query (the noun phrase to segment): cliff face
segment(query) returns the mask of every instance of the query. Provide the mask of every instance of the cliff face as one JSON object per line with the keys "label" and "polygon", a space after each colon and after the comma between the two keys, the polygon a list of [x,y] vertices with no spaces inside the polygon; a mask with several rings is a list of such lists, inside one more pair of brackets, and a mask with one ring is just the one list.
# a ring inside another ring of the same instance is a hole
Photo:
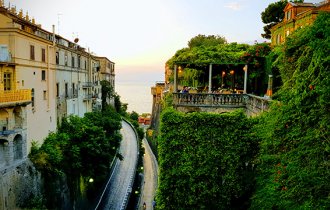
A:
{"label": "cliff face", "polygon": [[11,209],[18,209],[26,204],[26,202],[32,198],[37,197],[41,197],[41,189],[42,185],[40,173],[39,174],[32,164],[29,160],[25,160],[20,163],[12,166],[1,171],[0,172],[0,209],[8,210]]}

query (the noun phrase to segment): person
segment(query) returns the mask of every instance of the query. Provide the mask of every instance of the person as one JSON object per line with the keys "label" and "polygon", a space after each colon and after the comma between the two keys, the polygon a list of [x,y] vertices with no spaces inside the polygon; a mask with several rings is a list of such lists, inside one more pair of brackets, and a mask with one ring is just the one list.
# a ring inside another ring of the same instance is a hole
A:
{"label": "person", "polygon": [[156,201],[154,199],[152,202],[152,206],[154,209],[156,205]]}
{"label": "person", "polygon": [[146,210],[146,203],[144,201],[143,206],[143,210]]}
{"label": "person", "polygon": [[188,87],[186,86],[184,86],[181,92],[184,93],[188,93],[189,91],[188,92]]}

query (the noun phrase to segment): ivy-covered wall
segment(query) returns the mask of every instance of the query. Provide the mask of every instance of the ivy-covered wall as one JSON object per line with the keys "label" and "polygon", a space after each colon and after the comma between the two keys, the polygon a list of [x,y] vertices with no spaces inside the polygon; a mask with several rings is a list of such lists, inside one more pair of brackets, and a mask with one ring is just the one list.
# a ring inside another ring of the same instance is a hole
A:
{"label": "ivy-covered wall", "polygon": [[161,136],[158,141],[159,147],[160,183],[157,198],[157,209],[227,209],[234,208],[238,205],[247,207],[249,195],[253,190],[253,179],[254,169],[252,160],[257,153],[257,140],[254,133],[250,130],[254,121],[246,117],[242,112],[238,112],[222,114],[198,113],[190,113],[186,114],[171,110],[167,110],[162,114],[161,123]]}

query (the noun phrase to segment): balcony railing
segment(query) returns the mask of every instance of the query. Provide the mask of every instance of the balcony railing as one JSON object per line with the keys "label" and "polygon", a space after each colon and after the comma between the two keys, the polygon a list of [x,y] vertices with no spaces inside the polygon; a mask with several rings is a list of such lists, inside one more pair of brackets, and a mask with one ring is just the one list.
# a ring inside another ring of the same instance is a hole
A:
{"label": "balcony railing", "polygon": [[27,89],[22,89],[20,90],[2,91],[0,91],[0,105],[4,103],[27,103],[31,102],[31,90]]}
{"label": "balcony railing", "polygon": [[236,108],[246,108],[251,111],[255,113],[259,113],[269,109],[269,103],[270,99],[265,98],[252,95],[248,94],[224,94],[192,93],[173,93],[173,102],[174,106],[179,107],[177,106],[186,107],[210,107],[215,108],[219,107]]}
{"label": "balcony railing", "polygon": [[173,99],[174,105],[185,106],[234,106],[236,107],[241,106],[245,106],[244,94],[218,94],[196,93],[173,93],[174,97]]}
{"label": "balcony railing", "polygon": [[83,82],[82,85],[83,88],[89,88],[93,86],[93,83],[91,82]]}
{"label": "balcony railing", "polygon": [[84,94],[83,100],[87,101],[85,100],[91,100],[93,98],[93,94],[86,94],[85,96]]}
{"label": "balcony railing", "polygon": [[0,131],[0,136],[4,136],[16,133],[18,131],[14,130],[6,130],[4,131]]}

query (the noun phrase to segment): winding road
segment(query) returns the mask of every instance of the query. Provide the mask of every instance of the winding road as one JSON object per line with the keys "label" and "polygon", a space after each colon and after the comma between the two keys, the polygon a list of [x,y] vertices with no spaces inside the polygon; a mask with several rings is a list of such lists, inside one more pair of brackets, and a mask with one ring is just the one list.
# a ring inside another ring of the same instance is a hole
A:
{"label": "winding road", "polygon": [[143,158],[144,172],[144,185],[141,198],[139,209],[143,209],[143,203],[147,204],[146,205],[146,210],[153,209],[152,203],[155,197],[158,184],[158,164],[154,155],[146,139],[143,139],[143,146],[145,149],[145,153]]}
{"label": "winding road", "polygon": [[123,155],[124,159],[121,161],[117,161],[109,181],[107,193],[103,195],[102,205],[97,209],[116,210],[121,210],[125,209],[129,198],[129,196],[132,190],[132,186],[134,177],[138,154],[137,141],[136,136],[134,131],[131,127],[127,122],[123,121],[121,130],[122,138],[120,149],[120,153]]}

